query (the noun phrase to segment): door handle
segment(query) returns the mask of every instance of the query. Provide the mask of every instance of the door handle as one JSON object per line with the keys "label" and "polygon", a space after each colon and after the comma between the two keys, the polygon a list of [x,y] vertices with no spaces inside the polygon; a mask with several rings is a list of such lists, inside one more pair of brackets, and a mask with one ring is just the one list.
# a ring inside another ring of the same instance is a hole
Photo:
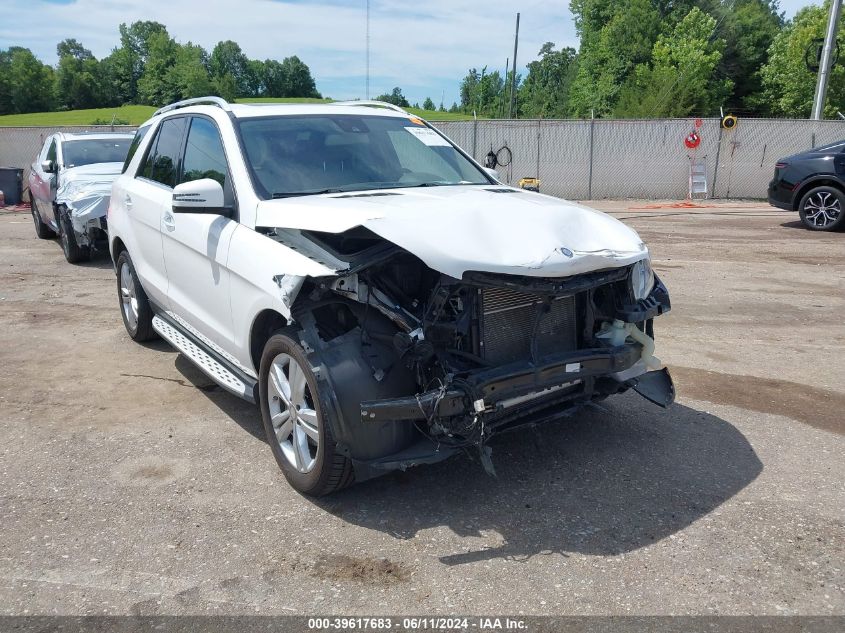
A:
{"label": "door handle", "polygon": [[125,205],[127,209],[131,209],[133,205],[133,203],[131,197],[127,194],[126,193],[124,200]]}
{"label": "door handle", "polygon": [[174,216],[170,212],[165,213],[163,218],[163,222],[167,230],[172,232],[176,229]]}

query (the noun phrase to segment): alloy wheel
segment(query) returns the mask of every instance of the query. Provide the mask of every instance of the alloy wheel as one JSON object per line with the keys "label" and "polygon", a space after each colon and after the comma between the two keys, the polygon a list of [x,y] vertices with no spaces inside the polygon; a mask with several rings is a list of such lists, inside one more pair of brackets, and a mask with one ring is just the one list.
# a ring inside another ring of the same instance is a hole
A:
{"label": "alloy wheel", "polygon": [[804,210],[806,221],[813,226],[819,228],[827,227],[833,224],[839,217],[841,213],[840,199],[831,192],[819,191],[811,196],[806,202]]}
{"label": "alloy wheel", "polygon": [[283,352],[273,359],[268,376],[268,402],[270,415],[276,438],[282,453],[291,466],[301,473],[309,473],[315,466],[320,440],[320,435],[316,409],[305,371],[294,357]]}
{"label": "alloy wheel", "polygon": [[125,318],[130,330],[134,331],[137,327],[138,323],[139,313],[138,301],[136,296],[134,278],[131,270],[127,262],[123,262],[120,269],[120,289],[122,308]]}

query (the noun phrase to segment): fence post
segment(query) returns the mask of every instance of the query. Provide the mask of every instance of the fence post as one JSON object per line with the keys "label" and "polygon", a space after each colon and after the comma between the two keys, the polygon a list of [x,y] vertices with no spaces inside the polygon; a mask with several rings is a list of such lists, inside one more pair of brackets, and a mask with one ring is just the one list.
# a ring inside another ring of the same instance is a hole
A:
{"label": "fence post", "polygon": [[712,185],[711,194],[711,198],[715,198],[718,171],[722,138],[723,131],[720,122],[719,127],[719,132],[717,144],[716,161],[714,169],[713,181]]}
{"label": "fence post", "polygon": [[594,123],[595,119],[591,118],[590,126],[589,145],[589,165],[588,188],[588,194],[587,199],[592,200],[592,190],[593,168],[594,136]]}
{"label": "fence post", "polygon": [[537,151],[536,172],[536,177],[539,181],[540,177],[540,162],[541,140],[541,125],[542,119],[538,117],[537,142]]}
{"label": "fence post", "polygon": [[475,117],[473,128],[473,138],[472,157],[477,160],[477,155],[476,153],[477,149],[476,144],[477,146],[477,133],[478,121]]}

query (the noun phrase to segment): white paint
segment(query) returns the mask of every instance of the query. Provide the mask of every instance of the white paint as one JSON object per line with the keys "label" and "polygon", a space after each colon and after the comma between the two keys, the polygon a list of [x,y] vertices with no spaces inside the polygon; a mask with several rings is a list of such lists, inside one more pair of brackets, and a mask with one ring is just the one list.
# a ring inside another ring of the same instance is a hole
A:
{"label": "white paint", "polygon": [[[529,192],[493,193],[502,186],[467,185],[393,190],[397,195],[370,197],[311,196],[259,202],[256,213],[257,226],[294,228],[339,233],[358,226],[363,226],[415,255],[434,270],[459,278],[468,270],[545,277],[566,276],[629,265],[648,256],[648,251],[634,230],[608,215],[571,202]],[[572,253],[571,258],[565,254],[564,247]]]}

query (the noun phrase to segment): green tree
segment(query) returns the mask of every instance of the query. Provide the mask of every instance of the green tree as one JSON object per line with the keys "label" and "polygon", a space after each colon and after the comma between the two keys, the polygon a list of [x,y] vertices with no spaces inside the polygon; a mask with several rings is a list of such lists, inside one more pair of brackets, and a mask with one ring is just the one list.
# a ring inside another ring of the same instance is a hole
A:
{"label": "green tree", "polygon": [[294,55],[283,59],[282,64],[282,68],[286,77],[287,87],[285,96],[291,97],[320,98],[321,94],[317,91],[315,81],[308,66],[300,60],[299,56]]}
{"label": "green tree", "polygon": [[19,113],[47,111],[54,107],[54,76],[53,69],[36,58],[30,50],[22,47],[12,47],[5,51],[0,51],[0,113]]}
{"label": "green tree", "polygon": [[211,94],[213,89],[208,70],[208,55],[202,47],[189,42],[183,45],[177,45],[173,66],[167,70],[168,78],[170,84],[181,99],[204,96]]}
{"label": "green tree", "polygon": [[143,73],[137,83],[138,99],[143,103],[159,106],[165,105],[179,99],[182,93],[174,75],[173,69],[176,64],[177,56],[180,47],[168,34],[166,30],[155,33],[149,38],[147,54]]}
{"label": "green tree", "polygon": [[425,101],[423,102],[422,107],[425,110],[432,111],[436,110],[436,106],[432,99],[430,97],[426,97]]}
{"label": "green tree", "polygon": [[630,0],[624,3],[613,0],[571,0],[570,6],[580,40],[577,72],[570,85],[570,110],[577,116],[590,116],[592,110],[597,116],[610,115],[618,98],[621,87],[637,65],[649,62],[654,44],[663,27],[664,12],[672,15],[676,10],[677,2],[654,2],[650,0]]}
{"label": "green tree", "polygon": [[381,101],[402,107],[410,107],[409,103],[402,93],[401,88],[395,86],[390,94],[383,94],[377,97],[376,100]]}
{"label": "green tree", "polygon": [[713,12],[714,17],[721,20],[718,35],[724,39],[726,44],[722,59],[716,69],[716,77],[732,79],[734,86],[733,92],[726,102],[727,109],[751,110],[765,104],[759,99],[762,88],[760,69],[768,60],[768,51],[775,38],[784,26],[783,14],[779,12],[778,0],[737,0],[732,5],[720,4]]}
{"label": "green tree", "polygon": [[[242,51],[239,45],[233,41],[228,40],[219,42],[212,51],[209,60],[209,69],[212,80],[215,84],[216,88],[222,92],[224,87],[230,94],[224,96],[231,98],[250,95],[251,85],[250,66],[248,58]],[[230,93],[232,84],[234,88],[234,94]]]}
{"label": "green tree", "polygon": [[563,48],[559,51],[554,51],[554,43],[546,42],[538,53],[540,59],[528,64],[528,73],[518,92],[521,115],[529,117],[565,117],[568,113],[569,89],[576,70],[576,51],[571,48]]}
{"label": "green tree", "polygon": [[115,86],[116,98],[122,103],[135,103],[138,98],[138,82],[143,74],[149,53],[150,41],[155,34],[162,32],[166,33],[166,28],[163,24],[152,21],[136,21],[129,25],[122,23],[119,27],[121,45],[113,50],[107,61],[107,66],[111,72]]}
{"label": "green tree", "polygon": [[466,113],[476,112],[476,114],[486,116],[498,116],[504,108],[505,90],[506,82],[497,70],[488,74],[485,66],[480,73],[474,68],[470,69],[462,81],[460,86],[461,110]]}
{"label": "green tree", "polygon": [[[793,20],[775,38],[769,50],[768,61],[760,71],[763,89],[758,101],[761,108],[765,106],[774,115],[805,118],[811,114],[817,75],[809,71],[805,62],[805,54],[814,39],[824,38],[830,6],[829,0],[822,6],[807,6],[798,11]],[[824,114],[828,116],[835,116],[837,110],[841,110],[845,101],[845,67],[840,60],[831,71]],[[840,20],[838,38],[841,43],[845,37],[845,21]]]}
{"label": "green tree", "polygon": [[85,48],[75,39],[65,39],[56,46],[59,60],[56,72],[56,97],[59,107],[74,109],[92,108],[112,105],[114,98],[108,66],[97,61],[89,50]]}
{"label": "green tree", "polygon": [[680,117],[692,114],[713,114],[729,95],[733,86],[731,79],[720,79],[713,74],[721,60],[725,41],[714,37],[717,20],[695,6],[675,27],[670,34],[659,36],[653,47],[651,63],[639,64],[624,85],[614,115],[624,117]]}

